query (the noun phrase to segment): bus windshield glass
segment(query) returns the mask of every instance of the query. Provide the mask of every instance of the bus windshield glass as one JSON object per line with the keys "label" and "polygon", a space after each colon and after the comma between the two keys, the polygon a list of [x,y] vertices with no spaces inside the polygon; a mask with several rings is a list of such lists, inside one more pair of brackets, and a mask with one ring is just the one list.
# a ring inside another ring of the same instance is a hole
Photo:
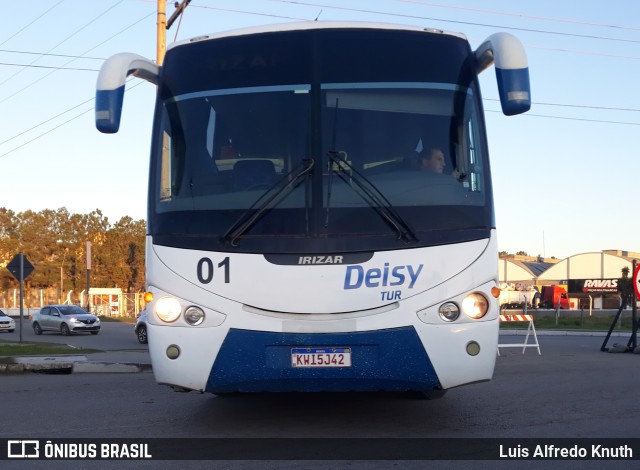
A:
{"label": "bus windshield glass", "polygon": [[[336,250],[333,238],[341,238],[345,246],[371,238],[376,248],[397,248],[398,239],[424,246],[484,237],[493,224],[490,182],[479,96],[475,80],[459,79],[474,74],[458,71],[455,82],[435,72],[416,82],[403,76],[394,81],[338,81],[312,73],[295,83],[276,83],[286,65],[278,63],[266,77],[243,80],[247,86],[225,87],[223,83],[198,79],[197,86],[170,93],[166,87],[159,99],[152,162],[149,218],[151,234],[173,238],[176,243],[184,246],[186,238],[205,238],[215,245],[230,241],[224,234],[235,231],[238,249],[269,251],[269,246],[289,238],[290,247],[302,238],[314,241],[317,251]],[[469,67],[463,59],[460,68]]]}

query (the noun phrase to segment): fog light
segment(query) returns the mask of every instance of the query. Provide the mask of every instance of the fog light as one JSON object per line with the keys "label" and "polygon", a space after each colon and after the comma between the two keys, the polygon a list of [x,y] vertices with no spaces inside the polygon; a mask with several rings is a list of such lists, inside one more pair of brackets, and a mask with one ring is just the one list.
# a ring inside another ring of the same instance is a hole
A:
{"label": "fog light", "polygon": [[185,321],[191,325],[196,326],[200,324],[204,321],[205,315],[204,311],[200,308],[195,306],[191,306],[186,309],[184,315]]}
{"label": "fog light", "polygon": [[467,353],[471,356],[475,356],[479,354],[480,350],[480,346],[477,342],[473,341],[469,341],[471,342],[467,343],[466,348]]}
{"label": "fog light", "polygon": [[171,346],[167,347],[166,354],[168,358],[173,360],[178,358],[180,354],[180,348],[176,345],[169,345]]}
{"label": "fog light", "polygon": [[441,319],[447,322],[453,322],[459,317],[460,313],[459,307],[455,303],[451,302],[448,302],[441,304],[438,310]]}

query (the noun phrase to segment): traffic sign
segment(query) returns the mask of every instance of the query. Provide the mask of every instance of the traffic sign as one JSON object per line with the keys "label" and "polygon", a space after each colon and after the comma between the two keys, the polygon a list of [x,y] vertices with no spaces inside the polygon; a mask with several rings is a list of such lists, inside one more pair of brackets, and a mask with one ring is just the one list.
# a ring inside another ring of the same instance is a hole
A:
{"label": "traffic sign", "polygon": [[640,269],[640,265],[637,265],[635,269],[633,275],[633,279],[634,289],[636,296],[636,300],[640,299],[640,281],[639,277]]}
{"label": "traffic sign", "polygon": [[[17,281],[22,281],[28,277],[31,273],[33,271],[34,267],[29,261],[23,254],[24,253],[19,253],[8,263],[7,268],[11,273]],[[21,268],[21,262],[22,264],[22,271]]]}

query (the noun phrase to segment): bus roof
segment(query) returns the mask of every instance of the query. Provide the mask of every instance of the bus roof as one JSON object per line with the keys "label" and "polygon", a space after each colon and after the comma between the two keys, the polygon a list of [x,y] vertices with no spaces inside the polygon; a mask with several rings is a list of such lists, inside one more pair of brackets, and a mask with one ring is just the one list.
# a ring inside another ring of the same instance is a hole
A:
{"label": "bus roof", "polygon": [[272,32],[278,32],[321,29],[375,29],[398,30],[421,32],[442,34],[457,37],[466,41],[467,39],[465,35],[461,33],[445,31],[439,29],[389,23],[341,21],[307,21],[303,22],[296,22],[275,24],[236,29],[199,36],[188,39],[175,42],[168,46],[167,50],[189,43],[228,37],[241,36]]}

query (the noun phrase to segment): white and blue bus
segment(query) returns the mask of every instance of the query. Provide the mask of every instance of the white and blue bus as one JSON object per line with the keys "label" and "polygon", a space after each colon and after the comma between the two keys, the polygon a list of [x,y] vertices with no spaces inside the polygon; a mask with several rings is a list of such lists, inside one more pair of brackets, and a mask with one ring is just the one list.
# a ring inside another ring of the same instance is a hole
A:
{"label": "white and blue bus", "polygon": [[[498,343],[497,246],[488,151],[478,74],[495,62],[503,113],[512,116],[530,108],[528,65],[522,46],[511,34],[493,34],[474,52],[463,35],[428,29],[387,24],[307,22],[239,30],[194,38],[168,47],[162,66],[132,53],[117,54],[104,63],[97,82],[96,125],[101,132],[118,132],[127,75],[133,75],[157,85],[149,177],[146,269],[149,348],[156,381],[182,391],[191,390],[221,394],[239,392],[406,391],[440,396],[448,388],[492,379]],[[422,164],[434,147],[442,152],[444,167],[441,173],[422,172]]]}

